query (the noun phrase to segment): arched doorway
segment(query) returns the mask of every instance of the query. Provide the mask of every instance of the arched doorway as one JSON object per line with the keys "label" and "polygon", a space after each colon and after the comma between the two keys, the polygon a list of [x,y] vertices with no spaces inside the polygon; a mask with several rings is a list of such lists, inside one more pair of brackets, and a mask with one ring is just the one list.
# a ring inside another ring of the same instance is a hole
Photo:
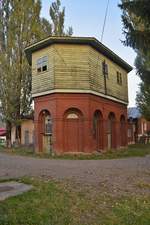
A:
{"label": "arched doorway", "polygon": [[39,138],[39,150],[42,152],[46,153],[50,153],[52,150],[52,120],[50,112],[47,110],[42,110],[39,115],[39,136],[38,134]]}
{"label": "arched doorway", "polygon": [[126,146],[127,131],[126,128],[126,120],[124,115],[121,115],[120,120],[120,145],[121,147]]}
{"label": "arched doorway", "polygon": [[116,120],[115,115],[112,111],[110,114],[109,112],[108,121],[108,126],[107,135],[108,149],[111,149],[116,147],[116,123],[115,125]]}
{"label": "arched doorway", "polygon": [[67,110],[65,114],[64,115],[64,151],[67,152],[79,152],[83,151],[83,140],[84,136],[83,129],[83,116],[80,110],[79,110],[75,108]]}
{"label": "arched doorway", "polygon": [[96,151],[99,151],[103,149],[103,118],[102,113],[98,110],[96,110],[93,117],[93,133],[96,144]]}

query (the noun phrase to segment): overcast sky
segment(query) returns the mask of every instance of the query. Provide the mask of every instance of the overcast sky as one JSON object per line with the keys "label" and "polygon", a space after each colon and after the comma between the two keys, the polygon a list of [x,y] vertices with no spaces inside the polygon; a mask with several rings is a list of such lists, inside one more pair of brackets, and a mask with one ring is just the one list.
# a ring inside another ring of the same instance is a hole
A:
{"label": "overcast sky", "polygon": [[[100,40],[101,36],[104,19],[105,12],[107,3],[107,0],[62,0],[62,5],[66,7],[65,27],[72,26],[73,28],[73,36],[90,36],[95,37]],[[107,19],[105,29],[103,40],[103,43],[131,65],[134,67],[134,61],[136,55],[132,49],[124,46],[121,42],[124,38],[122,31],[121,12],[117,5],[118,5],[119,1],[117,0],[110,0]],[[138,85],[140,81],[138,77],[135,74],[136,72],[135,69],[129,73],[128,77],[129,91],[129,106],[135,106],[135,101],[136,93],[138,89]],[[42,16],[50,20],[49,13],[49,8],[52,0],[42,0]]]}

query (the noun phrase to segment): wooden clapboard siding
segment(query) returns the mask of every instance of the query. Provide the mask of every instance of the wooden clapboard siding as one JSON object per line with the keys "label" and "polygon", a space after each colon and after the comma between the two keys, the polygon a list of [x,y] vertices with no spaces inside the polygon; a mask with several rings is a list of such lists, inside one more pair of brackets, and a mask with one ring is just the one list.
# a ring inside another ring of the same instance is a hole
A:
{"label": "wooden clapboard siding", "polygon": [[[109,71],[108,79],[106,79],[107,87],[107,95],[115,97],[126,102],[128,101],[128,93],[127,76],[127,72],[122,68],[100,53],[95,49],[89,45],[73,44],[62,44],[53,44],[48,47],[42,49],[37,51],[32,54],[32,94],[39,94],[43,92],[48,91],[55,89],[63,89],[89,90],[97,92],[104,94],[105,92],[104,81],[104,77],[102,73],[102,62],[105,60],[108,65],[108,73]],[[37,73],[36,66],[37,59],[47,55],[49,62],[48,71],[43,73]],[[117,71],[122,74],[122,85],[117,85]]]}
{"label": "wooden clapboard siding", "polygon": [[[105,93],[104,81],[104,77],[102,73],[102,62],[105,60],[108,65],[108,79],[106,79],[106,83],[107,93],[108,95],[113,96],[127,102],[128,100],[128,96],[127,77],[127,72],[119,66],[101,54],[91,47],[88,48],[90,48],[89,50],[90,70],[90,88],[95,91],[103,93]],[[122,85],[118,85],[117,82],[117,71],[121,73],[122,75]]]}
{"label": "wooden clapboard siding", "polygon": [[89,69],[88,54],[88,50],[87,46],[79,45],[68,45],[61,44],[57,45],[54,45],[55,53],[54,65],[55,69],[54,74],[55,72],[55,88],[57,89],[62,88],[62,89],[66,88],[71,89],[89,89]]}
{"label": "wooden clapboard siding", "polygon": [[[55,54],[53,46],[50,46],[32,54],[32,89],[32,94],[40,93],[46,91],[48,91],[54,89],[54,52]],[[45,72],[38,73],[37,70],[37,65],[36,67],[37,59],[38,59],[44,56],[48,56],[48,70]]]}
{"label": "wooden clapboard siding", "polygon": [[[109,68],[109,73],[107,81],[107,94],[111,96],[113,96],[120,99],[125,101],[128,102],[128,96],[127,79],[127,72],[123,69],[114,63],[113,64],[110,60],[106,60],[107,64],[108,63]],[[117,82],[117,71],[121,73],[122,77],[122,85],[119,85]]]}
{"label": "wooden clapboard siding", "polygon": [[105,93],[104,84],[104,78],[102,74],[102,62],[103,58],[102,55],[101,55],[95,50],[91,47],[89,47],[89,57],[90,73],[90,88],[91,90],[103,93]]}

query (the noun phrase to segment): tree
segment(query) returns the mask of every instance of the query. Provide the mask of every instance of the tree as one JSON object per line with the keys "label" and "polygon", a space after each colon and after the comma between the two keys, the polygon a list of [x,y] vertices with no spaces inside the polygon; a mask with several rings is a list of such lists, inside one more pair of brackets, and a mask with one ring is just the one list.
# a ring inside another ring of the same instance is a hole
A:
{"label": "tree", "polygon": [[137,73],[140,77],[141,79],[140,90],[137,96],[136,101],[137,99],[137,104],[142,114],[148,119],[150,119],[150,112],[149,108],[150,98],[150,1],[148,0],[122,0],[122,2],[119,6],[122,10],[122,19],[124,27],[123,31],[125,36],[125,41],[123,42],[126,46],[130,46],[131,47],[136,51],[137,55],[135,62],[136,70],[137,68]]}
{"label": "tree", "polygon": [[52,34],[56,36],[71,36],[73,34],[73,30],[70,26],[66,32],[64,28],[65,16],[65,8],[64,6],[61,11],[61,3],[60,0],[57,0],[51,4],[49,12],[52,23]]}
{"label": "tree", "polygon": [[31,69],[27,62],[26,57],[24,51],[25,47],[34,42],[50,34],[51,34],[51,27],[46,19],[40,19],[41,2],[38,0],[22,0],[20,5],[20,1],[16,0],[7,0],[1,1],[0,10],[0,99],[2,107],[2,111],[6,122],[7,132],[7,143],[10,147],[11,131],[10,133],[12,124],[15,124],[17,128],[16,136],[19,141],[20,137],[20,122],[21,116],[29,112],[31,108]]}
{"label": "tree", "polygon": [[4,118],[6,122],[7,134],[7,146],[11,146],[11,128],[13,124],[16,126],[16,137],[19,143],[21,134],[20,125],[21,117],[26,114],[30,112],[31,108],[32,99],[31,94],[31,69],[27,61],[24,51],[25,47],[37,41],[50,35],[57,35],[61,36],[66,35],[72,35],[72,29],[70,26],[66,32],[64,28],[65,8],[64,7],[61,12],[61,5],[60,0],[53,2],[50,8],[50,13],[52,24],[44,18],[40,18],[41,4],[41,0],[22,0],[20,5],[20,1],[16,0],[6,0],[4,1],[0,1],[0,102],[2,107],[2,111]]}

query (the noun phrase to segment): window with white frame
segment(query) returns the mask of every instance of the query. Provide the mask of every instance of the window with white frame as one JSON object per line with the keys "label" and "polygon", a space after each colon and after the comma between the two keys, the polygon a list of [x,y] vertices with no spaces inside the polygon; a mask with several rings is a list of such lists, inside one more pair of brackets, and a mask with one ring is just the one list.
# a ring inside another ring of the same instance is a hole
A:
{"label": "window with white frame", "polygon": [[37,60],[37,71],[38,73],[47,71],[48,69],[48,58],[49,57],[45,56],[40,58]]}

